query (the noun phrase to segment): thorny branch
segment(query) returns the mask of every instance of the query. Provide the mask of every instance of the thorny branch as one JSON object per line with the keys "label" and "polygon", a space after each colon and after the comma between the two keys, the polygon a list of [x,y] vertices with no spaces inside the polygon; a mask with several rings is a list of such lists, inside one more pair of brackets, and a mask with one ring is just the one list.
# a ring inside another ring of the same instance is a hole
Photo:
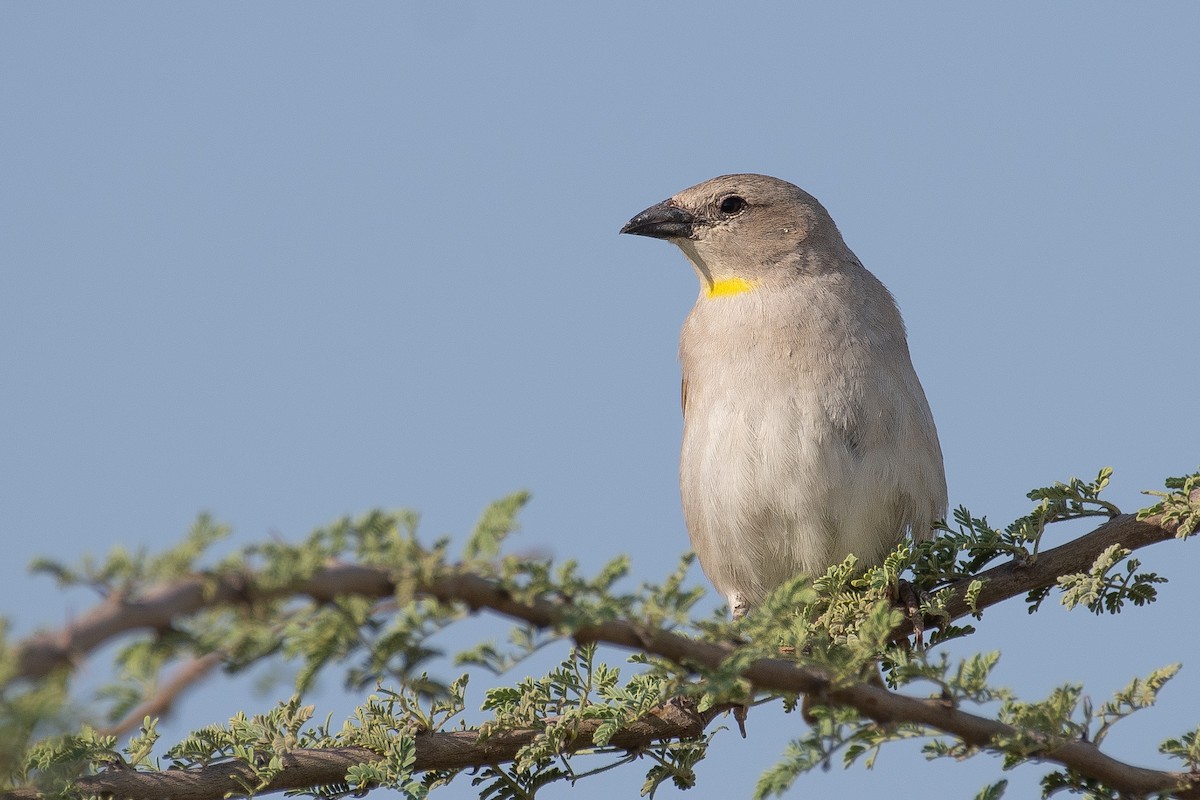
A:
{"label": "thorny branch", "polygon": [[155,693],[126,714],[120,721],[97,731],[102,735],[120,736],[137,728],[147,716],[165,716],[178,698],[188,689],[202,680],[223,662],[226,654],[220,651],[215,651],[199,657],[189,659],[176,670],[169,679],[161,685]]}
{"label": "thorny branch", "polygon": [[[195,769],[152,772],[112,770],[77,780],[75,785],[81,796],[109,794],[118,798],[171,798],[175,800],[216,800],[228,796],[245,796],[244,785],[256,785],[257,779],[249,766],[235,762],[222,762]],[[416,735],[416,771],[464,769],[512,761],[520,749],[531,742],[540,730],[500,731],[481,741],[475,731],[430,732]],[[376,753],[358,746],[315,750],[295,750],[283,756],[283,769],[259,794],[302,789],[343,782],[349,767],[380,758]],[[611,746],[635,750],[659,740],[698,737],[724,707],[700,713],[689,703],[671,701],[618,732],[610,741]],[[593,746],[592,737],[601,721],[587,720],[577,723],[577,734],[564,748],[571,753]],[[42,795],[32,789],[18,789],[0,795],[5,800],[34,800]]]}
{"label": "thorny branch", "polygon": [[[193,578],[158,587],[137,600],[110,599],[62,630],[32,637],[21,645],[19,678],[36,678],[59,666],[71,664],[106,641],[135,630],[164,628],[175,618],[215,606],[246,601],[248,581],[226,578],[213,585],[210,579]],[[995,737],[1012,737],[1020,732],[1004,723],[958,710],[940,699],[912,697],[867,683],[835,687],[826,672],[785,659],[765,658],[752,663],[742,675],[759,689],[819,695],[825,703],[852,707],[868,718],[883,722],[909,721],[955,736],[970,745],[986,748]],[[1116,543],[1131,551],[1173,538],[1175,525],[1154,517],[1140,521],[1128,514],[1118,516],[1078,539],[1040,554],[1032,564],[1006,563],[978,575],[985,585],[976,602],[977,610],[1054,583],[1059,576],[1086,570],[1103,550]],[[235,774],[246,780],[251,773],[234,762],[197,769],[159,772],[108,771],[78,780],[77,787],[82,794],[111,794],[121,797],[215,798],[241,792]],[[1200,798],[1200,775],[1140,768],[1111,758],[1087,741],[1049,744],[1037,757],[1066,767],[1134,797],[1164,792],[1180,798]],[[573,631],[578,643],[604,643],[659,656],[683,665],[716,668],[732,653],[732,646],[699,641],[661,630],[649,630],[626,621],[614,620]],[[481,742],[472,731],[425,733],[417,737],[416,771],[490,765],[511,760],[539,731],[525,730],[495,734]],[[418,593],[449,603],[461,603],[544,628],[554,627],[562,618],[561,606],[548,601],[518,602],[493,582],[471,573],[439,577],[420,587]],[[322,599],[351,594],[372,597],[390,596],[394,590],[385,569],[338,563],[319,570],[308,579],[275,591],[272,596],[301,595]],[[284,771],[264,790],[270,792],[342,781],[348,767],[379,757],[363,748],[295,751],[286,755]],[[720,708],[701,714],[685,702],[670,702],[618,732],[610,744],[632,750],[660,740],[699,736]],[[963,581],[949,605],[953,619],[970,613]],[[583,725],[568,749],[577,750],[591,746],[592,731]],[[33,798],[37,794],[20,789],[3,794],[4,798]]]}

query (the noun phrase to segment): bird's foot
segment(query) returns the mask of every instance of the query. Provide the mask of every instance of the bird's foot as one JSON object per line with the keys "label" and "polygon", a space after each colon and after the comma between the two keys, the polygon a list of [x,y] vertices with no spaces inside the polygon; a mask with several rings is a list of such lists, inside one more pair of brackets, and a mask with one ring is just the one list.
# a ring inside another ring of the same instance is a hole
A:
{"label": "bird's foot", "polygon": [[900,607],[911,624],[915,635],[915,644],[918,649],[923,648],[924,619],[920,611],[922,603],[928,599],[928,595],[906,579],[899,579],[895,587],[893,600],[896,605]]}

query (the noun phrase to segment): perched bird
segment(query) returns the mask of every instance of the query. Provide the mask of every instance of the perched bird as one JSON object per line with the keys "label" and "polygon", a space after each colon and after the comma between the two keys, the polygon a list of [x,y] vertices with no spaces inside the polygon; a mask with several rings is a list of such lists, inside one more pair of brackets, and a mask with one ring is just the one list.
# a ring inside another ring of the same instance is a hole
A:
{"label": "perched bird", "polygon": [[797,571],[819,573],[853,553],[862,565],[878,563],[908,531],[917,541],[930,537],[932,523],[945,514],[947,497],[942,456],[931,411],[910,359],[903,322],[891,294],[848,248],[829,214],[815,198],[788,182],[762,175],[738,174],[718,177],[687,189],[633,217],[620,232],[668,240],[684,251],[700,281],[700,295],[682,327],[680,348],[684,426],[680,472],[683,509],[691,541],[706,575],[726,598],[736,619]]}

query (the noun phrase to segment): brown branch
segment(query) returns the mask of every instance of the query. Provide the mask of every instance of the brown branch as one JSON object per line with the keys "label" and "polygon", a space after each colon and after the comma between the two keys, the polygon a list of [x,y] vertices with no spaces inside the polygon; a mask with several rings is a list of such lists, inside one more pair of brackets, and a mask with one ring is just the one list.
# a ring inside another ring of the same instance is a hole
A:
{"label": "brown branch", "polygon": [[[189,577],[151,589],[135,599],[115,594],[80,618],[58,631],[36,634],[18,645],[18,668],[11,680],[39,678],[62,666],[68,666],[111,639],[138,630],[165,630],[178,618],[208,608],[244,603],[252,597],[264,599],[285,596],[307,596],[323,601],[342,595],[389,597],[395,590],[387,568],[341,563],[319,569],[309,578],[270,591],[252,590],[253,576]],[[1157,517],[1138,522],[1135,515],[1125,514],[1112,519],[1086,535],[1038,555],[1035,561],[1023,565],[1012,562],[987,570],[976,577],[985,582],[977,600],[979,610],[1032,590],[1053,585],[1059,576],[1086,571],[1100,553],[1115,542],[1133,550],[1174,538],[1175,525],[1163,525]],[[455,585],[465,577],[451,576],[437,579],[418,591],[440,599],[470,601],[456,594]],[[964,598],[969,580],[960,581],[948,606],[953,620],[972,613]],[[557,617],[548,603],[545,616],[529,622],[548,628]]]}
{"label": "brown branch", "polygon": [[[907,696],[868,684],[835,686],[822,670],[774,658],[755,661],[742,675],[760,689],[817,695],[826,703],[851,707],[879,722],[910,721],[957,737],[971,746],[988,748],[995,738],[1028,734],[998,721],[963,712],[941,700]],[[26,678],[65,662],[112,636],[134,629],[164,627],[174,617],[214,605],[245,601],[245,583],[226,578],[206,588],[198,577],[162,587],[135,601],[101,606],[58,634],[44,634],[22,646],[22,665]],[[979,609],[1053,583],[1061,575],[1086,570],[1103,550],[1116,542],[1132,550],[1174,537],[1174,527],[1153,518],[1139,522],[1131,515],[1121,515],[1079,539],[1039,555],[1033,565],[1002,565],[979,575],[987,581],[979,597]],[[112,769],[77,781],[80,792],[132,797],[214,798],[238,790],[233,774],[252,783],[251,771],[243,765],[228,763],[196,769],[154,773]],[[1140,768],[1110,758],[1089,742],[1048,740],[1036,758],[1062,765],[1131,795],[1169,793],[1180,798],[1200,798],[1200,775]],[[576,641],[610,644],[656,655],[686,666],[716,670],[733,651],[733,646],[705,642],[623,621],[608,621],[574,631]],[[480,742],[471,731],[421,734],[417,739],[417,771],[464,768],[510,761],[538,730],[500,732]],[[427,596],[493,612],[540,627],[553,627],[563,618],[561,605],[546,600],[518,603],[500,586],[475,574],[456,574],[436,578],[419,590]],[[263,792],[340,782],[349,766],[378,757],[359,747],[316,751],[293,751],[284,758],[285,769]],[[306,580],[271,595],[308,595],[322,600],[346,593],[375,597],[390,595],[393,588],[385,569],[340,563],[323,569]],[[612,744],[632,749],[663,739],[698,736],[712,717],[671,702],[621,731]],[[573,751],[591,746],[592,723],[583,723],[568,749]],[[955,618],[971,612],[962,598],[965,584],[951,607]],[[34,797],[20,789],[2,796],[16,798]]]}
{"label": "brown branch", "polygon": [[[197,768],[146,772],[124,769],[111,770],[78,779],[74,786],[79,795],[110,795],[117,798],[147,798],[170,797],[174,800],[212,800],[226,796],[246,796],[242,786],[257,784],[252,770],[242,762],[230,761]],[[500,731],[481,741],[475,731],[419,733],[415,736],[417,771],[462,769],[509,762],[538,735],[538,730]],[[380,755],[359,746],[316,750],[296,750],[282,755],[283,770],[258,793],[262,794],[344,782],[348,768],[379,759]],[[700,713],[687,701],[671,701],[616,732],[609,745],[634,751],[660,740],[698,737],[724,707]],[[575,735],[563,747],[569,753],[592,747],[595,731],[602,723],[598,719],[578,722]],[[0,794],[4,800],[33,800],[41,796],[35,790],[22,788]]]}
{"label": "brown branch", "polygon": [[[966,600],[968,586],[974,580],[982,581],[983,586],[977,597],[977,608],[981,610],[1016,596],[1054,585],[1061,576],[1087,571],[1098,556],[1110,546],[1117,544],[1131,551],[1172,539],[1178,526],[1178,522],[1162,523],[1161,517],[1150,517],[1140,522],[1134,514],[1123,514],[1109,520],[1088,534],[1052,549],[1040,552],[1033,561],[1022,563],[1012,561],[987,570],[971,578],[961,580],[951,586],[953,595],[946,605],[952,619],[958,619],[973,612]],[[906,623],[897,632],[898,637],[912,634],[912,623]],[[1193,494],[1193,502],[1200,503],[1200,491]],[[937,625],[937,619],[928,619],[928,625]]]}
{"label": "brown branch", "polygon": [[177,699],[189,688],[201,680],[224,661],[225,654],[220,651],[215,651],[199,657],[190,659],[178,668],[167,682],[162,684],[153,696],[141,703],[129,712],[122,720],[98,731],[102,736],[120,736],[138,727],[147,716],[156,717],[165,717]]}
{"label": "brown branch", "polygon": [[[117,592],[63,629],[33,635],[18,645],[18,667],[11,680],[40,678],[61,667],[72,666],[85,655],[112,639],[138,630],[166,630],[176,619],[210,608],[242,604],[251,599],[253,576],[224,575],[219,577],[193,576],[152,588],[134,599]],[[295,595],[306,595],[318,600],[329,600],[338,595],[389,596],[395,590],[386,569],[352,564],[336,564],[316,571],[309,579],[269,591],[254,589],[253,598],[266,599]]]}

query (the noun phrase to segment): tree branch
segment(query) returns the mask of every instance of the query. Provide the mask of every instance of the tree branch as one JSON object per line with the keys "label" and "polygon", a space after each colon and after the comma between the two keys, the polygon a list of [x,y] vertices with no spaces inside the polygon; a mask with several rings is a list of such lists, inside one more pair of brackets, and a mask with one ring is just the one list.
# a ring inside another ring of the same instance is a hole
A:
{"label": "tree branch", "polygon": [[196,658],[189,659],[176,670],[169,680],[162,684],[155,693],[126,714],[124,718],[110,726],[97,730],[102,736],[120,736],[138,727],[147,716],[162,717],[167,715],[175,701],[190,687],[201,680],[222,663],[226,654],[218,650]]}
{"label": "tree branch", "polygon": [[[169,797],[175,800],[215,800],[227,796],[245,796],[244,786],[258,783],[253,772],[244,762],[228,761],[197,768],[146,772],[125,769],[109,770],[76,780],[75,787],[80,795],[111,795],[117,798],[148,798]],[[415,734],[417,771],[463,769],[512,762],[520,749],[534,740],[541,730],[500,731],[481,741],[476,731],[430,732]],[[259,794],[305,789],[322,785],[343,783],[349,767],[381,759],[377,753],[359,746],[316,750],[297,749],[282,756],[283,769]],[[701,713],[688,701],[670,701],[617,732],[609,742],[612,747],[636,750],[660,740],[697,737],[726,706]],[[563,746],[566,751],[575,752],[591,747],[600,720],[585,720],[578,723],[576,735]],[[0,794],[4,800],[35,800],[43,795],[32,789],[19,789]]]}
{"label": "tree branch", "polygon": [[[148,590],[144,595],[133,599],[116,594],[64,628],[31,636],[18,646],[18,668],[10,681],[39,678],[60,667],[70,665],[110,640],[137,630],[163,630],[171,626],[173,620],[209,608],[245,603],[253,597],[264,599],[287,596],[308,596],[325,602],[343,594],[378,598],[393,595],[394,587],[387,568],[341,563],[318,569],[310,578],[266,592],[252,588],[254,576],[189,577]],[[1177,524],[1165,524],[1155,516],[1139,522],[1133,514],[1121,514],[1084,536],[1040,554],[1032,563],[1008,562],[975,576],[985,584],[976,604],[980,610],[1029,591],[1053,585],[1059,576],[1086,571],[1100,553],[1116,542],[1131,551],[1173,538]],[[456,586],[472,576],[448,576],[418,588],[418,593],[448,601],[462,600],[473,608],[490,607],[486,602],[474,606],[469,598],[456,595]],[[953,620],[973,612],[965,600],[968,579],[953,586],[954,596],[948,605]],[[558,616],[547,602],[544,614],[531,623],[549,628]],[[912,632],[910,624],[899,636]]]}
{"label": "tree branch", "polygon": [[[250,592],[247,578],[188,578],[150,591],[137,600],[106,602],[58,633],[40,635],[21,645],[21,676],[35,677],[72,660],[108,639],[136,629],[165,627],[176,617],[218,605],[245,602]],[[867,684],[834,685],[828,672],[772,657],[754,662],[741,674],[757,688],[819,696],[824,703],[849,706],[878,722],[908,721],[957,737],[969,745],[987,749],[995,738],[1030,735],[998,721],[966,713],[939,699],[912,697]],[[982,608],[1054,583],[1060,575],[1085,571],[1102,551],[1117,542],[1130,551],[1174,537],[1174,526],[1153,518],[1140,522],[1132,515],[1121,515],[1081,538],[1040,554],[1032,564],[998,566],[978,576],[986,581],[977,606]],[[246,765],[230,762],[194,769],[153,772],[110,770],[76,781],[79,792],[131,797],[215,798],[241,792],[234,775],[253,785],[253,774]],[[1066,767],[1130,795],[1169,793],[1180,798],[1200,798],[1200,775],[1135,767],[1111,758],[1089,742],[1047,739],[1037,757]],[[683,666],[716,669],[734,652],[733,645],[710,643],[616,619],[573,631],[578,643],[604,643],[656,655]],[[419,593],[447,603],[461,603],[544,628],[554,627],[563,619],[562,604],[540,599],[520,603],[499,585],[475,574],[460,573],[436,577],[419,588]],[[481,742],[472,731],[417,734],[417,771],[464,768],[508,762],[541,731],[531,729],[496,733]],[[283,771],[263,791],[268,792],[341,782],[349,766],[379,758],[361,747],[324,750],[297,750],[285,755]],[[267,596],[305,595],[322,600],[349,594],[376,597],[390,596],[394,589],[386,569],[338,563],[319,570],[307,580],[270,592]],[[684,702],[669,702],[620,731],[610,744],[634,750],[659,740],[700,736],[717,709],[701,715]],[[596,722],[583,722],[567,748],[572,751],[591,747]],[[950,607],[955,618],[972,612],[963,599],[964,581]],[[37,795],[23,789],[3,794],[4,798],[30,798]]]}
{"label": "tree branch", "polygon": [[[1175,538],[1178,522],[1165,523],[1157,516],[1138,521],[1136,514],[1120,514],[1085,535],[1049,550],[1041,551],[1033,560],[1026,562],[1010,561],[950,585],[952,595],[946,605],[952,621],[974,613],[966,599],[968,587],[976,579],[984,585],[977,596],[976,609],[981,610],[1028,592],[1052,586],[1063,576],[1087,571],[1099,555],[1115,543],[1131,551]],[[912,622],[906,621],[896,631],[897,640],[913,633]],[[925,621],[929,627],[936,626],[940,619],[930,618]],[[1200,491],[1193,494],[1193,502],[1200,503]]]}

